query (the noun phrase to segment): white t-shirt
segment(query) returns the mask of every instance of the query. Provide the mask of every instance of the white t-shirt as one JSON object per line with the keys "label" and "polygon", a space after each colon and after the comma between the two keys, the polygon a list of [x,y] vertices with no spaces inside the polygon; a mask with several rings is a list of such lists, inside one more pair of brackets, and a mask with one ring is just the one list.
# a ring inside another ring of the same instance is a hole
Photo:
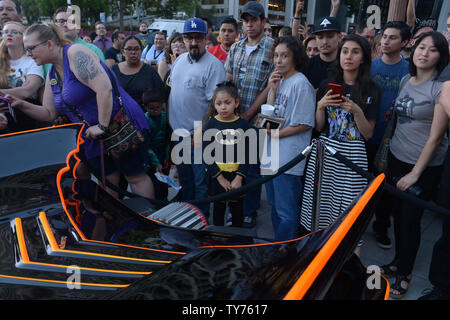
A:
{"label": "white t-shirt", "polygon": [[194,121],[202,121],[204,115],[212,98],[218,83],[224,81],[226,77],[223,64],[213,55],[206,51],[199,61],[191,61],[188,53],[184,53],[177,58],[172,67],[170,78],[171,78],[171,89],[169,99],[169,116],[170,124],[173,130],[184,128],[192,133],[194,130]]}
{"label": "white t-shirt", "polygon": [[32,58],[25,55],[20,58],[16,60],[10,60],[10,74],[8,78],[8,81],[11,88],[21,87],[29,75],[35,75],[39,76],[42,80],[44,79],[43,68],[42,66],[38,66]]}
{"label": "white t-shirt", "polygon": [[164,48],[160,50],[156,50],[155,44],[154,46],[153,44],[149,50],[148,49],[148,45],[144,50],[144,51],[141,56],[141,61],[148,61],[155,62],[157,65],[165,57],[164,52]]}
{"label": "white t-shirt", "polygon": [[242,62],[240,68],[239,73],[238,84],[237,82],[238,89],[241,89],[242,87],[242,82],[245,76],[246,72],[246,68],[249,55],[257,48],[257,45],[253,46],[245,45],[245,56]]}
{"label": "white t-shirt", "polygon": [[[268,175],[271,171],[275,173],[280,168],[297,156],[309,145],[312,133],[312,129],[315,125],[315,117],[316,97],[314,88],[305,76],[300,72],[295,74],[286,80],[281,80],[280,84],[276,92],[274,116],[285,119],[284,127],[291,126],[306,125],[311,127],[311,129],[286,137],[280,139],[276,139],[266,136],[261,164],[261,168],[263,173]],[[302,176],[304,171],[305,163],[305,159],[284,173],[287,174]]]}

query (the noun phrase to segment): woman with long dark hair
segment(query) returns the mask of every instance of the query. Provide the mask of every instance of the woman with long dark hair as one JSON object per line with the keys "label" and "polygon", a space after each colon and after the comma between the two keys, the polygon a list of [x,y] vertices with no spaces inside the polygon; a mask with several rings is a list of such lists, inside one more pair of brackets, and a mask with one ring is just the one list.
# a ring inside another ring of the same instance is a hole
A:
{"label": "woman with long dark hair", "polygon": [[[425,200],[430,200],[437,192],[437,186],[440,180],[448,144],[445,134],[448,123],[448,118],[439,102],[443,82],[437,80],[440,74],[450,61],[448,44],[445,38],[441,33],[433,31],[422,34],[416,41],[411,53],[410,72],[406,79],[402,80],[404,84],[401,89],[394,105],[394,111],[397,115],[397,122],[390,146],[388,177],[402,191],[408,190],[413,185],[418,186],[421,190],[419,197]],[[393,261],[387,265],[381,267],[382,271],[387,277],[396,276],[395,282],[391,287],[390,295],[394,298],[401,298],[406,294],[411,280],[415,260],[420,243],[421,227],[421,219],[424,209],[410,202],[396,199],[392,204],[394,215],[395,254]]]}
{"label": "woman with long dark hair", "polygon": [[[269,92],[267,102],[275,107],[273,116],[284,119],[284,124],[276,130],[272,130],[267,126],[267,137],[264,144],[264,158],[267,154],[269,162],[263,158],[261,166],[262,174],[272,174],[277,172],[279,168],[286,164],[298,155],[310,142],[315,120],[315,92],[313,87],[304,75],[300,71],[307,62],[307,56],[301,41],[291,36],[285,36],[275,39],[272,51],[273,61],[275,68],[268,81]],[[300,208],[300,201],[302,189],[302,179],[306,161],[302,161],[289,170],[266,183],[267,198],[272,207],[271,212],[275,240],[280,241],[296,238],[298,227],[298,215]],[[273,150],[272,144],[278,144],[279,152],[270,152],[270,157],[268,150]],[[270,163],[270,167],[266,166]]]}
{"label": "woman with long dark hair", "polygon": [[[371,50],[369,42],[361,36],[352,34],[344,37],[339,47],[333,75],[328,79],[321,83],[317,93],[316,124],[316,129],[320,134],[320,140],[332,147],[363,169],[367,170],[368,165],[365,145],[365,141],[372,136],[379,109],[379,90],[374,82],[370,79],[371,57]],[[316,168],[315,164],[317,150],[314,148],[307,166],[301,214],[301,226],[309,231],[327,227],[344,212],[347,207],[367,184],[367,180],[332,157],[325,157],[323,164],[320,207],[317,220],[313,219],[315,206],[314,200],[314,177]],[[334,93],[329,88],[330,83],[342,86],[343,96]]]}

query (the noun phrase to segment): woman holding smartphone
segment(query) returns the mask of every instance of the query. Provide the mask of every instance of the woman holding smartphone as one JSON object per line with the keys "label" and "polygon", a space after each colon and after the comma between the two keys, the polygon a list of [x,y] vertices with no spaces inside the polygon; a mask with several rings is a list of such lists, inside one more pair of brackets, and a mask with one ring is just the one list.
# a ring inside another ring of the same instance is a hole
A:
{"label": "woman holding smartphone", "polygon": [[[316,129],[320,134],[320,140],[332,147],[363,169],[367,170],[368,165],[365,145],[365,141],[372,136],[379,109],[379,90],[374,82],[370,79],[371,57],[370,43],[363,37],[351,34],[343,38],[338,51],[337,63],[330,78],[321,83],[317,92]],[[323,162],[322,180],[320,192],[321,197],[319,215],[316,224],[313,220],[313,211],[316,205],[314,201],[314,178],[316,167],[315,161],[317,151],[315,146],[312,153],[307,166],[300,225],[308,231],[312,231],[327,227],[339,217],[353,200],[367,185],[367,180],[329,155],[325,155]],[[342,88],[342,95],[332,88]]]}

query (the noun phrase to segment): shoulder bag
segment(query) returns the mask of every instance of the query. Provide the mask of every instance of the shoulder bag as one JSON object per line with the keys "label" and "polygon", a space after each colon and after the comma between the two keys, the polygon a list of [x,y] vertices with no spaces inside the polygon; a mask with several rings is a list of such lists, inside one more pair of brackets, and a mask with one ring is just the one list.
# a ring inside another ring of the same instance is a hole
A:
{"label": "shoulder bag", "polygon": [[120,95],[116,81],[108,67],[107,71],[110,76],[112,85],[119,103],[119,110],[114,117],[108,127],[108,131],[102,136],[104,146],[108,154],[114,158],[120,159],[127,155],[130,152],[137,149],[140,144],[144,142],[144,136],[137,128],[125,110],[122,99]]}
{"label": "shoulder bag", "polygon": [[[374,165],[376,169],[380,172],[386,173],[388,166],[388,159],[390,147],[390,143],[394,134],[397,122],[398,117],[395,110],[395,104],[393,104],[386,114],[386,116],[389,120],[387,127],[384,133],[383,137],[376,154],[374,158]],[[399,94],[402,89],[406,83],[411,77],[409,74],[402,78],[399,87]]]}

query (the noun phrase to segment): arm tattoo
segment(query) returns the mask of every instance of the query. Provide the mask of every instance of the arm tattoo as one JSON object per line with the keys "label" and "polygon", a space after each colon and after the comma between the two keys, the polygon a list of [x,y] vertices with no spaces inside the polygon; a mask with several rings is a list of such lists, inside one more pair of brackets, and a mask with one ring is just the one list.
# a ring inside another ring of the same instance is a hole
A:
{"label": "arm tattoo", "polygon": [[88,82],[88,80],[92,80],[93,79],[99,74],[99,70],[95,64],[94,61],[90,55],[82,51],[77,51],[74,56],[74,62],[75,68],[78,73],[80,77],[84,82]]}

